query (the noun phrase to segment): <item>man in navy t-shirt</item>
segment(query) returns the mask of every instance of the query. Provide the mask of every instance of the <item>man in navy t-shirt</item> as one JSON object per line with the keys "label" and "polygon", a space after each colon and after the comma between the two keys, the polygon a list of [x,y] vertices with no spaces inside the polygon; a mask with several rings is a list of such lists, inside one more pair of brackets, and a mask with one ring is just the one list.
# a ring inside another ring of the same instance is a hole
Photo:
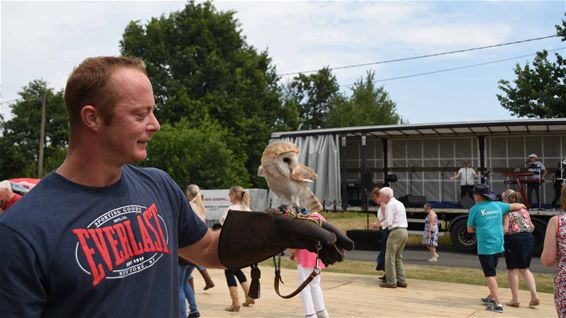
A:
{"label": "man in navy t-shirt", "polygon": [[154,114],[155,103],[151,84],[146,74],[143,62],[137,59],[107,57],[87,59],[72,72],[65,90],[65,104],[69,118],[70,130],[68,153],[62,165],[44,179],[5,214],[0,223],[0,317],[91,317],[104,316],[127,317],[179,317],[177,267],[178,247],[186,247],[184,253],[194,261],[212,267],[222,267],[218,254],[218,233],[211,232],[189,207],[183,193],[168,175],[158,169],[133,167],[128,164],[147,158],[146,148],[153,134],[161,128]]}
{"label": "man in navy t-shirt", "polygon": [[[144,62],[139,59],[120,57],[88,58],[72,72],[66,86],[64,99],[69,121],[69,148],[64,162],[14,205],[0,219],[0,317],[178,317],[180,313],[178,290],[178,254],[205,267],[220,268],[234,264],[235,259],[226,254],[221,242],[236,242],[231,246],[250,253],[235,260],[249,264],[259,261],[258,255],[273,248],[268,244],[237,240],[239,227],[223,233],[209,231],[190,207],[182,191],[165,172],[152,168],[137,168],[129,164],[146,159],[148,142],[161,127],[154,114],[155,104],[152,87],[145,70]],[[260,241],[287,247],[315,246],[317,241],[322,242],[325,262],[332,263],[344,257],[335,235],[312,222],[273,218],[268,221],[279,220],[280,238]],[[304,233],[293,233],[293,224],[301,224]],[[251,222],[246,230],[252,234],[257,222]],[[232,223],[241,222],[242,218],[232,214]],[[298,237],[302,242],[290,242],[286,237]],[[247,243],[256,243],[252,249]]]}

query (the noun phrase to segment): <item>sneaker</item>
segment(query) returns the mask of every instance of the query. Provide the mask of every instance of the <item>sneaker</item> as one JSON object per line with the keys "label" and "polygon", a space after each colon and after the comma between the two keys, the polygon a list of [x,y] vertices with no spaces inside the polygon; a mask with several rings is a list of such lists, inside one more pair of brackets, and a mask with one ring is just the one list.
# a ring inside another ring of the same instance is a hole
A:
{"label": "sneaker", "polygon": [[200,313],[197,311],[198,312],[190,313],[188,316],[188,318],[198,318],[200,317]]}
{"label": "sneaker", "polygon": [[489,295],[487,297],[483,298],[481,298],[482,303],[488,305],[486,304],[490,304],[494,303],[494,299]]}
{"label": "sneaker", "polygon": [[381,282],[379,285],[379,287],[388,288],[397,288],[397,284],[395,283]]}
{"label": "sneaker", "polygon": [[397,282],[397,287],[403,288],[407,288],[407,283],[405,282]]}
{"label": "sneaker", "polygon": [[382,282],[386,282],[387,280],[385,275],[382,276],[378,278],[378,279],[382,281]]}
{"label": "sneaker", "polygon": [[499,313],[503,313],[503,306],[500,304],[496,305],[495,303],[490,303],[486,305],[486,310],[495,312]]}
{"label": "sneaker", "polygon": [[438,257],[434,256],[432,257],[426,261],[430,262],[437,262],[437,258]]}

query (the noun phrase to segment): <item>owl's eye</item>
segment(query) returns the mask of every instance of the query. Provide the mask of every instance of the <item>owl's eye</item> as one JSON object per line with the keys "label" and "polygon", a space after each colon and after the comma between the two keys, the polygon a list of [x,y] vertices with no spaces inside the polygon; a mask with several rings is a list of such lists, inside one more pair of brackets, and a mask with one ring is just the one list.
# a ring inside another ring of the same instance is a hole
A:
{"label": "owl's eye", "polygon": [[283,161],[288,164],[290,164],[291,160],[288,158],[284,158]]}

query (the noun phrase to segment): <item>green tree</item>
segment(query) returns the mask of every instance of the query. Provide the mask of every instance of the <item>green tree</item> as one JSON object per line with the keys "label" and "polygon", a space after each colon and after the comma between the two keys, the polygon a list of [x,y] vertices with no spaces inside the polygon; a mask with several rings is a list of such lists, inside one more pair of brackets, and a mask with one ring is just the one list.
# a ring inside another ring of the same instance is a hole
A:
{"label": "green tree", "polygon": [[32,177],[37,176],[37,167],[39,142],[40,136],[41,110],[42,100],[45,94],[46,100],[46,114],[44,160],[44,174],[48,173],[62,162],[67,143],[68,126],[64,107],[63,94],[62,90],[55,92],[52,88],[48,88],[46,82],[42,80],[33,80],[18,93],[21,99],[11,106],[12,118],[2,123],[2,136],[0,140],[2,155],[0,161],[0,169],[3,178],[23,176]]}
{"label": "green tree", "polygon": [[284,106],[288,111],[296,109],[299,117],[299,125],[303,130],[323,128],[326,126],[327,115],[332,104],[340,100],[340,96],[339,87],[336,78],[327,66],[317,72],[309,75],[301,74],[295,77],[285,89]]}
{"label": "green tree", "polygon": [[191,1],[183,9],[158,18],[152,18],[146,25],[134,20],[125,29],[120,45],[122,55],[142,57],[144,60],[155,91],[157,106],[156,113],[162,123],[176,124],[182,118],[187,118],[186,125],[196,128],[204,113],[227,130],[226,145],[238,158],[247,158],[246,166],[255,186],[264,181],[256,175],[262,152],[272,131],[287,127],[285,118],[286,114],[280,103],[280,89],[277,83],[278,78],[267,52],[260,52],[246,43],[238,21],[234,17],[234,11],[218,12],[211,2],[198,3]]}
{"label": "green tree", "polygon": [[227,188],[236,184],[248,187],[251,183],[245,167],[245,159],[238,156],[231,151],[226,143],[227,130],[222,128],[218,124],[214,124],[209,120],[203,119],[199,128],[190,128],[185,119],[174,125],[166,124],[162,125],[160,132],[154,135],[148,149],[148,158],[140,164],[144,166],[150,166],[159,168],[165,171],[182,187],[194,182],[203,188]]}
{"label": "green tree", "polygon": [[[544,50],[541,52],[537,52],[532,67],[527,63],[523,68],[518,63],[515,67],[514,71],[517,77],[512,84],[508,81],[500,79],[498,88],[502,90],[504,94],[496,94],[501,106],[509,110],[514,115],[519,117],[540,118],[555,118],[566,117],[566,61],[564,57],[555,52],[555,62],[548,60],[548,51]],[[562,41],[566,41],[566,20],[562,20],[562,26],[556,25],[557,34],[562,37]]]}
{"label": "green tree", "polygon": [[383,86],[376,87],[374,83],[375,75],[373,71],[368,71],[365,80],[361,77],[354,85],[352,89],[352,93],[349,98],[339,97],[332,105],[329,112],[326,124],[327,127],[341,127],[356,126],[397,124],[402,123],[402,118],[396,113],[396,103],[390,98],[389,94]]}

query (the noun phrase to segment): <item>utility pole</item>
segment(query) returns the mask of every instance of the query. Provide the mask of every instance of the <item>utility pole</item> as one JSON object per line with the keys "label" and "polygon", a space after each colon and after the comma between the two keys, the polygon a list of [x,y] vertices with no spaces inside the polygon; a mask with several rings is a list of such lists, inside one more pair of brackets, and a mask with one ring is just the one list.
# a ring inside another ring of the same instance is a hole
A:
{"label": "utility pole", "polygon": [[39,149],[38,172],[38,178],[41,178],[43,174],[44,148],[45,134],[45,128],[46,106],[46,98],[47,92],[44,92],[41,108],[41,119],[40,132]]}

